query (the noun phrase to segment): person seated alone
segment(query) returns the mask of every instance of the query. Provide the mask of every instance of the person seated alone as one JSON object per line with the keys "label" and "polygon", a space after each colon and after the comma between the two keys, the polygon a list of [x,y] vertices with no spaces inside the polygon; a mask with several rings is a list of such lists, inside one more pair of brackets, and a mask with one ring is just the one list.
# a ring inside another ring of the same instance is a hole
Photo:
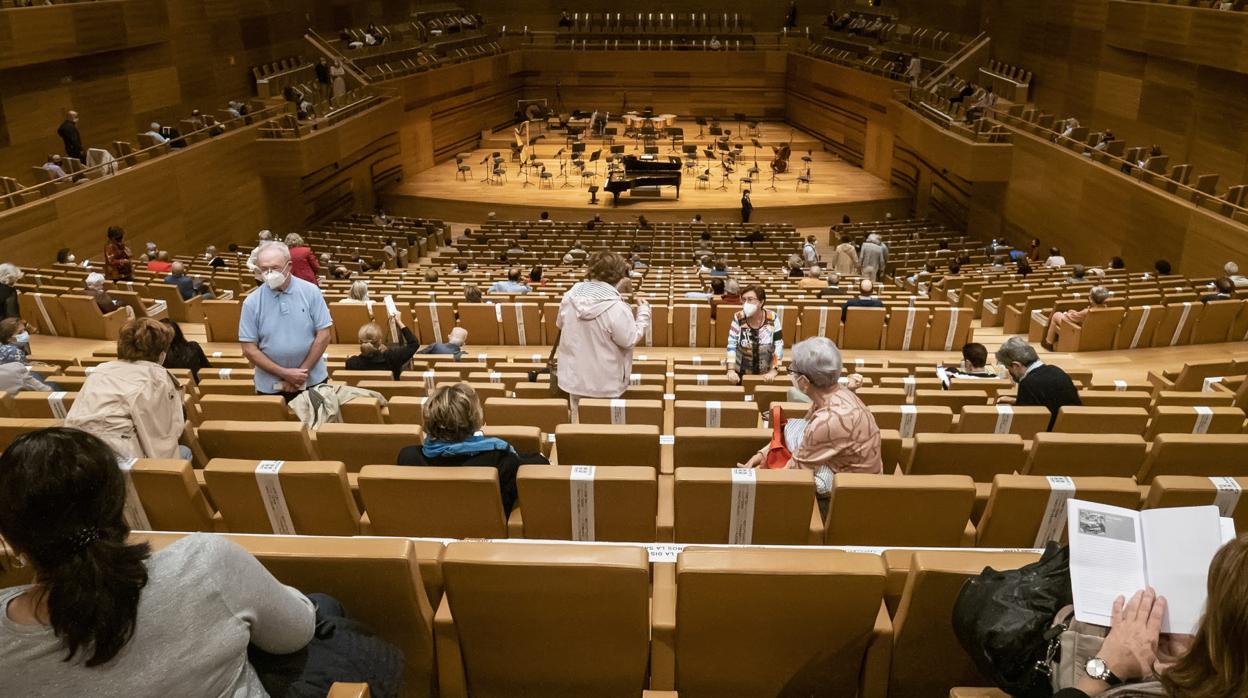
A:
{"label": "person seated alone", "polygon": [[1089,305],[1081,310],[1059,311],[1053,313],[1050,320],[1042,346],[1049,351],[1053,351],[1054,345],[1063,329],[1063,325],[1081,327],[1091,310],[1104,307],[1111,294],[1105,286],[1095,286],[1089,292]]}
{"label": "person seated alone", "polygon": [[168,251],[158,251],[156,255],[147,262],[147,270],[153,272],[169,274],[172,271],[172,265]]}
{"label": "person seated alone", "polygon": [[1219,277],[1214,282],[1215,292],[1201,297],[1201,302],[1205,303],[1212,301],[1230,300],[1234,298],[1235,284],[1227,277]]}
{"label": "person seated alone", "polygon": [[818,264],[814,264],[807,270],[807,275],[798,281],[797,286],[801,289],[821,290],[826,288],[826,281],[823,277],[823,270]]}
{"label": "person seated alone", "polygon": [[1071,275],[1063,282],[1066,284],[1075,284],[1085,282],[1087,271],[1084,265],[1080,264],[1076,264],[1071,266]]}
{"label": "person seated alone", "polygon": [[946,372],[952,377],[978,379],[998,378],[997,374],[986,367],[988,352],[985,346],[979,343],[967,343],[962,348],[962,360],[957,367],[946,368]]}
{"label": "person seated alone", "polygon": [[860,282],[860,292],[858,296],[844,302],[842,312],[842,322],[846,322],[848,310],[851,307],[882,308],[884,304],[878,297],[874,296],[874,282],[870,279],[862,279]]}
{"label": "person seated alone", "polygon": [[840,285],[840,274],[834,271],[827,274],[826,281],[826,286],[819,291],[820,298],[827,298],[836,296],[845,295],[846,291]]}
{"label": "person seated alone", "polygon": [[1067,262],[1065,258],[1057,247],[1051,247],[1049,250],[1049,255],[1045,261],[1043,266],[1050,267],[1058,267],[1065,266]]}
{"label": "person seated alone", "polygon": [[198,295],[203,296],[207,301],[216,297],[210,285],[186,274],[184,262],[178,261],[172,263],[169,275],[164,279],[165,283],[172,284],[178,287],[179,292],[183,300],[187,301]]}
{"label": "person seated alone", "polygon": [[50,154],[42,167],[54,179],[65,178],[67,174],[62,167],[62,163],[61,156],[57,154]]}
{"label": "person seated alone", "polygon": [[161,125],[157,122],[152,122],[149,127],[149,131],[144,134],[145,135],[151,137],[159,144],[163,144],[167,143],[169,139],[161,133]]}
{"label": "person seated alone", "polygon": [[203,257],[210,267],[217,268],[221,268],[227,266],[225,260],[217,254],[216,246],[210,245],[206,247]]}
{"label": "person seated alone", "polygon": [[496,282],[488,288],[488,293],[525,294],[531,292],[531,287],[521,282],[522,272],[520,268],[514,267],[509,269],[508,276],[506,280]]}
{"label": "person seated alone", "polygon": [[415,353],[419,354],[452,355],[457,362],[463,354],[463,349],[466,344],[468,334],[467,330],[461,327],[455,327],[452,330],[446,342],[435,342],[427,345]]}
{"label": "person seated alone", "polygon": [[1059,366],[1043,364],[1034,349],[1023,336],[1015,336],[1007,339],[995,353],[998,364],[1005,367],[1009,375],[1018,385],[1017,396],[1004,395],[997,398],[997,404],[1008,404],[1020,406],[1044,406],[1050,411],[1051,417],[1047,430],[1051,430],[1061,406],[1082,406],[1078,391],[1073,381]]}
{"label": "person seated alone", "polygon": [[105,277],[97,272],[91,272],[84,281],[85,290],[83,294],[91,296],[102,313],[106,314],[124,306],[121,302],[115,300],[105,288]]}
{"label": "person seated alone", "polygon": [[423,408],[424,443],[403,448],[397,456],[397,464],[407,466],[464,467],[492,467],[498,471],[498,479],[504,514],[509,515],[517,499],[516,475],[521,464],[548,464],[548,460],[539,453],[519,455],[510,444],[498,438],[484,436],[481,432],[484,422],[483,410],[475,390],[466,383],[438,387],[425,401]]}

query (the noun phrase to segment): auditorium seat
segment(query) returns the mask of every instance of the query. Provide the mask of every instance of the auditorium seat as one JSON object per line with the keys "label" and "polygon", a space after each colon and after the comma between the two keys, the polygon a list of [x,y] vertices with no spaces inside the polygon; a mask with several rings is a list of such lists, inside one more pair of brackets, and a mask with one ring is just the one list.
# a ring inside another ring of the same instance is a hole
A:
{"label": "auditorium seat", "polygon": [[650,576],[646,550],[637,547],[601,546],[523,545],[460,541],[448,544],[441,563],[447,595],[435,618],[440,696],[444,698],[487,698],[530,694],[561,698],[640,695],[646,684],[650,628]]}
{"label": "auditorium seat", "polygon": [[[803,469],[755,469],[754,507],[739,524],[744,532],[740,541],[755,544],[795,545],[816,544],[823,538],[822,525],[816,503],[813,472]],[[674,478],[674,541],[680,543],[702,543],[725,544],[733,541],[731,527],[734,498],[733,470],[729,468],[705,467],[677,467]]]}
{"label": "auditorium seat", "polygon": [[548,342],[543,335],[543,330],[541,322],[541,307],[536,303],[516,302],[499,304],[502,321],[501,325],[503,344],[511,346],[539,345],[553,343],[554,336],[550,337]]}
{"label": "auditorium seat", "polygon": [[400,450],[408,446],[420,445],[422,441],[422,430],[418,426],[403,424],[371,424],[327,423],[320,426],[316,433],[316,448],[322,459],[342,461],[351,473],[359,472],[365,465],[376,464],[383,465],[396,464]]}
{"label": "auditorium seat", "polygon": [[130,476],[151,529],[161,531],[212,532],[225,529],[219,519],[214,521],[214,510],[207,500],[194,472],[190,461],[177,459],[137,459],[131,467]]}
{"label": "auditorium seat", "polygon": [[20,417],[0,417],[0,452],[7,448],[18,436],[30,432],[62,425],[63,420],[55,418],[28,418]]}
{"label": "auditorium seat", "polygon": [[840,308],[826,304],[802,306],[800,314],[801,324],[801,339],[822,336],[838,342],[841,327]]}
{"label": "auditorium seat", "polygon": [[734,402],[748,399],[745,387],[725,384],[719,385],[698,385],[691,383],[681,383],[677,382],[673,391],[676,400],[695,400],[699,401],[716,400],[723,402]]}
{"label": "auditorium seat", "polygon": [[1188,391],[1170,390],[1159,390],[1156,395],[1156,403],[1157,407],[1166,406],[1232,406],[1234,398],[1233,394],[1192,390]]}
{"label": "auditorium seat", "polygon": [[1086,389],[1078,392],[1083,407],[1093,408],[1118,407],[1149,409],[1152,403],[1152,394],[1145,391],[1096,390]]}
{"label": "auditorium seat", "polygon": [[578,401],[577,418],[580,424],[627,424],[652,425],[662,430],[664,419],[664,406],[662,400],[600,399],[586,398]]}
{"label": "auditorium seat", "polygon": [[73,337],[72,325],[60,302],[59,297],[55,293],[26,291],[17,295],[20,314],[33,334]]}
{"label": "auditorium seat", "polygon": [[770,442],[771,430],[764,428],[735,428],[679,427],[675,429],[674,467],[716,467],[731,468],[745,462]]}
{"label": "auditorium seat", "polygon": [[1017,386],[1010,378],[994,379],[980,378],[976,379],[960,378],[951,375],[948,389],[952,391],[967,390],[977,390],[986,392],[992,399],[1003,393],[1012,393]]}
{"label": "auditorium seat", "polygon": [[57,391],[53,392],[21,391],[14,396],[12,405],[16,417],[27,419],[63,419],[65,415],[72,406],[78,393]]}
{"label": "auditorium seat", "polygon": [[106,314],[101,311],[94,299],[89,296],[62,294],[59,298],[62,307],[72,325],[75,337],[83,338],[116,340],[122,327],[129,319],[126,309],[119,308]]}
{"label": "auditorium seat", "polygon": [[[456,326],[455,311],[454,306],[450,303],[440,302],[412,303],[412,310],[415,317],[417,334],[425,345],[434,342],[445,343]],[[470,340],[479,344],[489,345],[496,342],[480,341],[494,335],[492,331],[479,339],[470,335]]]}
{"label": "auditorium seat", "polygon": [[897,388],[862,387],[858,389],[855,393],[867,406],[887,405],[902,405],[907,403],[907,397],[903,389]]}
{"label": "auditorium seat", "polygon": [[958,422],[957,433],[1001,433],[1016,434],[1027,440],[1033,439],[1036,434],[1047,430],[1051,415],[1047,408],[1039,406],[995,405],[968,405],[963,407]]}
{"label": "auditorium seat", "polygon": [[703,305],[683,303],[676,303],[671,306],[670,314],[671,318],[671,347],[710,347],[712,335],[711,330],[711,308],[707,305]]}
{"label": "auditorium seat", "polygon": [[[397,381],[386,379],[359,380],[357,387],[379,393],[389,401],[399,397],[425,397],[429,392],[423,380],[401,380]],[[383,372],[378,375],[385,375]]]}
{"label": "auditorium seat", "polygon": [[146,286],[144,290],[147,295],[158,301],[163,301],[166,305],[170,319],[180,323],[205,323],[205,316],[201,308],[201,304],[204,300],[202,296],[194,295],[190,300],[184,300],[178,287],[161,281],[154,281]]}
{"label": "auditorium seat", "polygon": [[1248,434],[1160,434],[1155,437],[1147,457],[1136,479],[1143,485],[1149,485],[1155,477],[1162,475],[1214,476],[1226,476],[1237,477],[1248,476]]}
{"label": "auditorium seat", "polygon": [[246,459],[306,461],[319,459],[309,431],[302,422],[258,422],[227,420],[205,420],[196,430],[198,439],[208,458],[239,458]]}
{"label": "auditorium seat", "polygon": [[1145,459],[1147,444],[1139,434],[1042,432],[1036,434],[1026,464],[1020,472],[1024,474],[1035,475],[1132,477],[1138,472]]}
{"label": "auditorium seat", "polygon": [[[359,344],[358,336],[359,329],[365,325],[373,322],[372,306],[361,303],[351,303],[336,302],[327,304],[333,324],[333,342],[340,344]],[[384,314],[384,305],[381,312]]]}
{"label": "auditorium seat", "polygon": [[568,424],[562,424],[556,428],[556,452],[559,465],[584,465],[607,466],[623,465],[652,467],[657,470],[660,466],[659,428],[652,425]]}
{"label": "auditorium seat", "polygon": [[1228,338],[1233,322],[1240,313],[1245,304],[1243,300],[1235,299],[1210,301],[1204,304],[1204,309],[1191,333],[1189,344],[1203,344],[1225,342]]}
{"label": "auditorium seat", "polygon": [[965,475],[918,475],[896,476],[887,474],[836,473],[825,523],[824,544],[832,545],[958,547],[962,544],[976,496],[975,483]]}
{"label": "auditorium seat", "polygon": [[492,425],[518,425],[538,427],[543,433],[554,433],[556,428],[560,424],[570,423],[568,400],[561,398],[537,398],[533,399],[492,397],[485,400],[483,404],[485,423]]}
{"label": "auditorium seat", "polygon": [[282,396],[276,395],[256,395],[252,385],[238,381],[215,381],[209,388],[215,389],[218,384],[230,384],[224,387],[239,385],[247,389],[245,394],[224,394],[208,391],[199,400],[198,405],[203,420],[238,420],[272,422],[291,421],[297,419]]}
{"label": "auditorium seat", "polygon": [[[1146,440],[1152,441],[1159,433],[1181,433],[1238,434],[1243,432],[1245,414],[1239,407],[1225,406],[1210,407],[1200,406],[1173,406],[1163,405],[1154,408],[1149,426],[1145,434]],[[1209,414],[1207,422],[1201,419],[1202,414]]]}
{"label": "auditorium seat", "polygon": [[971,323],[973,314],[970,308],[946,307],[937,307],[932,310],[930,323],[923,349],[929,351],[955,351],[971,339]]}
{"label": "auditorium seat", "polygon": [[1054,348],[1059,352],[1101,351],[1112,349],[1118,329],[1126,312],[1124,308],[1092,308],[1080,326],[1069,323],[1063,325]]}
{"label": "auditorium seat", "polygon": [[1107,433],[1130,434],[1142,434],[1146,428],[1149,415],[1147,409],[1135,407],[1096,407],[1064,405],[1059,410],[1051,431],[1058,432],[1088,434]]}
{"label": "auditorium seat", "polygon": [[925,405],[932,406],[943,405],[955,412],[959,412],[966,407],[984,405],[988,403],[988,392],[981,390],[957,390],[919,389],[915,391],[914,401],[916,405]]}
{"label": "auditorium seat", "polygon": [[400,396],[387,401],[387,410],[389,423],[395,424],[423,425],[423,408],[426,397]]}
{"label": "auditorium seat", "polygon": [[223,458],[213,458],[204,469],[205,482],[220,513],[226,530],[236,533],[272,533],[352,536],[361,533],[361,516],[351,492],[344,463],[329,461],[283,461],[278,475],[279,491],[293,531],[278,529],[281,520],[276,512],[270,511],[269,499],[264,493],[257,474],[261,461]]}
{"label": "auditorium seat", "polygon": [[961,474],[968,475],[977,482],[988,484],[996,474],[1017,472],[1023,465],[1025,454],[1022,438],[1015,434],[920,434],[915,435],[913,451],[903,471],[909,475],[942,474],[946,475]]}
{"label": "auditorium seat", "polygon": [[358,479],[359,490],[367,511],[372,534],[387,536],[465,538],[506,538],[507,530],[499,486],[498,471],[491,467],[454,467],[370,465],[361,468]]}
{"label": "auditorium seat", "polygon": [[[1160,475],[1153,479],[1142,508],[1154,508],[1213,505],[1217,503],[1218,488],[1211,477],[1176,475]],[[1236,531],[1241,534],[1248,530],[1248,497],[1239,496],[1233,510],[1229,512],[1223,511],[1222,515],[1235,519]],[[1248,489],[1248,477],[1234,477],[1241,490]]]}
{"label": "auditorium seat", "polygon": [[918,433],[947,433],[951,431],[953,422],[953,412],[949,407],[924,405],[878,405],[869,407],[879,429],[897,429],[903,438],[909,438]]}
{"label": "auditorium seat", "polygon": [[592,536],[580,538],[573,537],[574,510],[571,496],[573,475],[571,466],[537,465],[521,465],[517,479],[519,501],[510,518],[509,527],[512,536],[532,539],[643,542],[658,540],[656,527],[659,496],[656,470],[647,467],[621,466],[595,469],[589,491],[590,500],[586,508],[592,518]]}
{"label": "auditorium seat", "polygon": [[981,573],[986,566],[1001,571],[1017,568],[1035,561],[1039,556],[1033,553],[938,551],[915,551],[911,556],[905,586],[893,618],[893,649],[888,690],[889,698],[931,698],[945,695],[953,686],[990,685],[991,681],[980,674],[955,637],[950,620],[954,603],[966,579]]}
{"label": "auditorium seat", "polygon": [[[986,507],[977,525],[975,543],[976,547],[994,547],[1017,548],[1043,547],[1045,541],[1037,541],[1038,532],[1044,520],[1052,488],[1045,476],[1001,474],[994,478]],[[1140,496],[1136,482],[1130,477],[1073,477],[1075,488],[1073,498],[1132,509],[1138,509]],[[1064,534],[1058,542],[1067,540]]]}
{"label": "auditorium seat", "polygon": [[1133,306],[1127,309],[1112,348],[1116,350],[1143,348],[1153,346],[1152,340],[1157,328],[1161,323],[1165,314],[1165,307],[1160,305],[1146,305],[1140,306]]}
{"label": "auditorium seat", "polygon": [[1183,302],[1167,303],[1164,307],[1164,312],[1161,320],[1155,328],[1151,347],[1163,347],[1189,344],[1193,328],[1197,323],[1204,310],[1203,304],[1193,300]]}
{"label": "auditorium seat", "polygon": [[[502,344],[501,324],[494,305],[485,303],[472,303],[462,302],[457,305],[459,317],[458,326],[467,330],[469,338],[474,344],[483,345],[491,345]],[[443,327],[442,331],[448,336],[450,331],[455,325]]]}
{"label": "auditorium seat", "polygon": [[238,300],[205,300],[199,305],[204,317],[204,325],[207,341],[223,343],[238,341],[238,329],[242,303]]}
{"label": "auditorium seat", "polygon": [[886,579],[879,556],[830,550],[714,549],[685,549],[675,565],[660,565],[655,568],[651,665],[653,688],[675,689],[682,698],[744,698],[752,696],[824,695],[834,686],[837,694],[882,698],[886,695],[892,626],[881,603]]}
{"label": "auditorium seat", "polygon": [[848,307],[842,329],[842,339],[838,346],[842,349],[849,350],[873,350],[880,349],[884,330],[884,325],[887,312],[886,308],[862,307]]}
{"label": "auditorium seat", "polygon": [[917,350],[924,346],[926,339],[927,326],[930,312],[927,308],[906,307],[893,309],[890,313],[884,339],[884,349],[905,351],[912,350]]}
{"label": "auditorium seat", "polygon": [[[279,581],[307,593],[323,592],[340,601],[353,619],[357,620],[400,649],[404,656],[405,697],[432,698],[438,695],[435,684],[431,599],[436,604],[441,595],[439,560],[442,544],[434,541],[414,541],[398,538],[355,538],[228,535],[229,539],[247,549]],[[181,533],[134,534],[159,549],[181,538]]]}
{"label": "auditorium seat", "polygon": [[674,426],[678,428],[688,426],[740,428],[752,428],[759,425],[759,406],[754,403],[742,401],[733,402],[679,400],[674,402]]}
{"label": "auditorium seat", "polygon": [[520,454],[535,454],[540,450],[545,454],[548,444],[539,428],[530,426],[516,425],[504,425],[498,426],[486,425],[482,430],[484,435],[488,437],[495,437],[507,442]]}
{"label": "auditorium seat", "polygon": [[386,424],[382,399],[370,397],[358,397],[340,405],[340,414],[343,421],[350,424]]}

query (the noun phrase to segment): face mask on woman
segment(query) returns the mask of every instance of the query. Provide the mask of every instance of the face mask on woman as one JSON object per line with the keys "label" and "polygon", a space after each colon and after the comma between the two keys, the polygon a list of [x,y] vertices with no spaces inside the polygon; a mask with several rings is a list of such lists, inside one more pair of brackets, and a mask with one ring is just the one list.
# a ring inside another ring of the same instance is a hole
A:
{"label": "face mask on woman", "polygon": [[14,335],[13,339],[16,344],[24,346],[29,344],[30,336],[27,331],[23,331]]}
{"label": "face mask on woman", "polygon": [[760,306],[756,303],[748,302],[744,304],[742,309],[745,317],[752,317],[758,310]]}

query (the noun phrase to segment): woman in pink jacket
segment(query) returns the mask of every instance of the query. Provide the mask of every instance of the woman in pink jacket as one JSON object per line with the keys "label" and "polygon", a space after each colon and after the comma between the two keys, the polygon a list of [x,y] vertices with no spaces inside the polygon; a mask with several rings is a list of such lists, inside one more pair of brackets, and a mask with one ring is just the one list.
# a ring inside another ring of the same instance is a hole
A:
{"label": "woman in pink jacket", "polygon": [[630,266],[625,258],[613,252],[596,252],[589,258],[587,280],[576,284],[563,296],[557,320],[561,332],[558,351],[557,375],[560,388],[568,392],[574,402],[582,397],[601,398],[618,398],[627,389],[631,368],[633,347],[644,336],[651,319],[651,308],[644,299],[639,299],[636,315],[615,286],[627,277]]}

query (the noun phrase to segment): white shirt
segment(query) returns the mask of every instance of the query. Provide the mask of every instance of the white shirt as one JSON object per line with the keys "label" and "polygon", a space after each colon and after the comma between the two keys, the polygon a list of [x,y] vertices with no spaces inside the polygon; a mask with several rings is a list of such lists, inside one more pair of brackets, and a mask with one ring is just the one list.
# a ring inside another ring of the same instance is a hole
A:
{"label": "white shirt", "polygon": [[1065,266],[1067,263],[1064,257],[1060,255],[1051,255],[1045,262],[1045,266],[1052,267]]}
{"label": "white shirt", "polygon": [[150,136],[160,144],[166,143],[169,140],[164,136],[155,130],[151,130],[143,134]]}

